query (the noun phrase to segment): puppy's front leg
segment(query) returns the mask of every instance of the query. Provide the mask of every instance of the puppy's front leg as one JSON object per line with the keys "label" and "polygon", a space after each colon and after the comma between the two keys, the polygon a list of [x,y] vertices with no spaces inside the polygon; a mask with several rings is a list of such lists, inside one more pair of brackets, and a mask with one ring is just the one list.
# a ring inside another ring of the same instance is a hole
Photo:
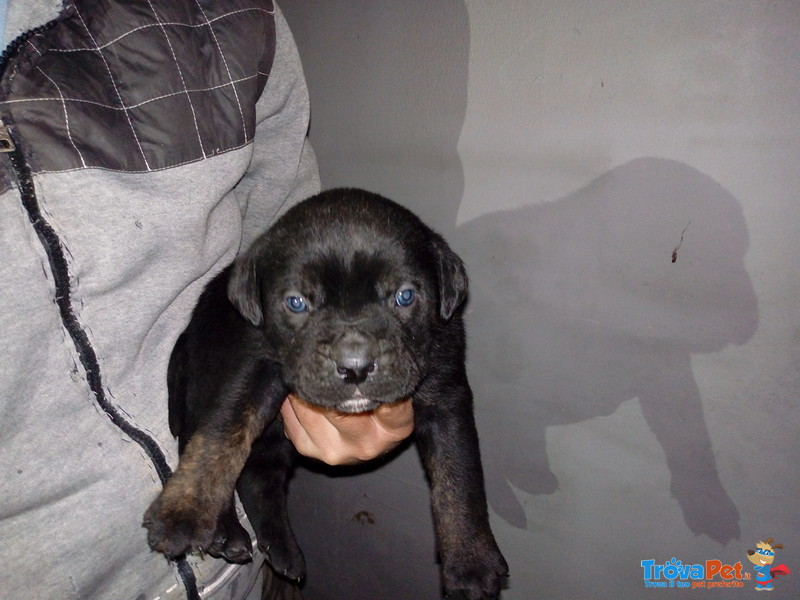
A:
{"label": "puppy's front leg", "polygon": [[250,453],[252,444],[271,420],[275,418],[286,393],[275,364],[265,361],[255,366],[238,388],[231,386],[240,395],[230,397],[216,407],[216,411],[192,434],[181,455],[178,468],[166,483],[161,493],[144,514],[144,525],[148,530],[148,541],[152,549],[174,558],[191,551],[209,549],[215,541],[214,536],[220,516],[229,504],[239,475]]}
{"label": "puppy's front leg", "polygon": [[485,600],[499,597],[503,577],[508,574],[508,566],[499,549],[490,528],[477,433],[472,412],[472,399],[471,392],[464,376],[464,382],[439,387],[439,393],[422,391],[419,401],[415,401],[415,439],[431,485],[432,505],[438,548],[442,565],[443,586],[447,593],[462,592],[468,600]]}

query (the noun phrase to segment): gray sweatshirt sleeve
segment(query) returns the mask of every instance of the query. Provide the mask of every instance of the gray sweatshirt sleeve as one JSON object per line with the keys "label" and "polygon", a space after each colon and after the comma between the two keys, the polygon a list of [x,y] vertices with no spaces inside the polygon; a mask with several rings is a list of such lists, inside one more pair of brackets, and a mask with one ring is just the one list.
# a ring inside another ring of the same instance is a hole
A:
{"label": "gray sweatshirt sleeve", "polygon": [[309,99],[299,55],[282,13],[276,7],[276,35],[278,40],[292,40],[288,43],[278,44],[269,82],[257,106],[258,125],[254,142],[253,157],[247,173],[237,186],[241,206],[245,207],[242,245],[244,249],[282,212],[299,201],[318,192],[320,185],[316,159],[306,135],[309,124]]}

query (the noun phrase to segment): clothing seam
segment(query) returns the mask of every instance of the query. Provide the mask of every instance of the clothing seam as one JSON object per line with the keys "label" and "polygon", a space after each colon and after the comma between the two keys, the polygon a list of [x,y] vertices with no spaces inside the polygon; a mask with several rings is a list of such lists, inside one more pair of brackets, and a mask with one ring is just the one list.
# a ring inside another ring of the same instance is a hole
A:
{"label": "clothing seam", "polygon": [[197,114],[184,78],[183,73],[173,47],[172,42],[163,23],[151,0],[147,1],[166,41],[180,79],[183,90],[177,94],[184,94],[189,104],[192,116],[194,126],[200,148],[201,153],[204,159],[206,156],[206,151],[203,142],[197,119]]}
{"label": "clothing seam", "polygon": [[171,476],[171,470],[163,453],[154,439],[142,430],[126,420],[118,408],[108,400],[103,386],[98,357],[86,331],[75,313],[70,281],[71,277],[65,252],[61,239],[47,219],[43,215],[37,199],[32,175],[23,158],[17,140],[14,138],[16,149],[9,154],[18,176],[18,185],[23,206],[46,252],[55,287],[55,302],[59,309],[61,319],[75,346],[81,363],[86,373],[88,384],[100,407],[117,427],[143,448],[153,462],[162,484]]}
{"label": "clothing seam", "polygon": [[[94,45],[94,48],[102,60],[104,64],[114,91],[121,105],[124,107],[125,103],[122,97],[110,65],[98,45],[91,31],[76,6],[75,12],[90,39]],[[148,171],[150,170],[149,162],[140,141],[132,121],[129,110],[125,107],[124,113],[137,147],[138,148],[145,166]]]}
{"label": "clothing seam", "polygon": [[217,35],[211,22],[208,18],[199,0],[195,0],[197,7],[208,25],[214,43],[218,50],[234,95],[241,120],[243,137],[246,142],[248,140],[247,125],[238,92],[235,85],[231,71],[221,45],[219,42]]}
{"label": "clothing seam", "polygon": [[[85,374],[87,383],[95,399],[95,403],[117,428],[139,445],[151,461],[162,484],[171,476],[172,471],[157,441],[147,433],[126,420],[120,410],[109,401],[104,390],[98,357],[86,331],[75,313],[71,291],[69,266],[61,240],[55,230],[43,214],[37,198],[33,176],[22,152],[18,141],[11,133],[14,149],[8,154],[18,183],[22,205],[47,255],[55,290],[55,300],[62,323],[72,341]],[[195,573],[184,556],[176,561],[176,567],[189,599],[199,599]]]}
{"label": "clothing seam", "polygon": [[209,26],[209,23],[214,23],[228,17],[239,14],[249,12],[262,12],[269,15],[275,15],[274,11],[269,11],[265,9],[256,7],[245,8],[223,14],[199,24],[182,23],[173,21],[147,24],[136,27],[103,44],[96,47],[66,48],[49,48],[48,51],[65,53],[78,52],[92,52],[105,49],[118,42],[128,36],[139,31],[161,26],[178,27],[197,29]]}
{"label": "clothing seam", "polygon": [[83,155],[75,143],[70,128],[69,114],[67,108],[67,103],[59,85],[43,70],[39,66],[35,67],[50,81],[58,92],[60,97],[60,102],[64,114],[65,130],[70,143],[76,152],[83,168],[87,166],[85,161]]}
{"label": "clothing seam", "polygon": [[233,88],[236,84],[245,82],[261,76],[267,76],[269,75],[258,70],[256,73],[235,79],[229,81],[218,85],[204,88],[196,88],[181,90],[146,99],[134,104],[127,104],[120,98],[120,105],[116,106],[82,98],[62,97],[64,98],[53,97],[20,98],[16,99],[0,101],[0,106],[6,105],[19,104],[30,102],[69,102],[90,104],[106,109],[125,112],[139,108],[149,103],[186,94],[203,93],[214,92],[224,88],[231,87]]}
{"label": "clothing seam", "polygon": [[[222,156],[231,152],[240,151],[254,144],[252,139],[243,144],[223,150],[217,153],[209,155],[205,157],[198,157],[170,165],[154,168],[150,170],[136,169],[117,169],[100,165],[90,165],[78,167],[79,166],[59,170],[51,169],[44,169],[40,171],[31,172],[34,176],[57,175],[64,173],[70,173],[87,170],[96,170],[113,173],[136,175],[142,175],[162,172]],[[4,192],[8,190],[1,190],[0,195]]]}

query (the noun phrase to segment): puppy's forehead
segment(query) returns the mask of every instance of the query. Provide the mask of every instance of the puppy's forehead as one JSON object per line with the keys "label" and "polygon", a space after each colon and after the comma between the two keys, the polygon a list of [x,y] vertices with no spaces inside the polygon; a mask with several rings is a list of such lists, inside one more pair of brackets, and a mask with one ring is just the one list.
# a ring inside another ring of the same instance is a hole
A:
{"label": "puppy's forehead", "polygon": [[323,297],[326,303],[343,307],[377,301],[394,294],[399,286],[407,284],[423,287],[429,278],[416,256],[413,244],[389,231],[380,231],[363,223],[354,223],[346,227],[326,224],[299,241],[288,259],[285,286],[316,297],[317,302]]}
{"label": "puppy's forehead", "polygon": [[373,284],[379,281],[406,277],[427,278],[431,263],[430,230],[409,211],[386,199],[363,192],[351,190],[334,190],[325,192],[294,207],[273,227],[267,251],[287,268],[287,275],[315,279],[320,283],[333,285],[352,280],[367,279]]}
{"label": "puppy's forehead", "polygon": [[352,228],[342,234],[319,237],[309,245],[306,251],[299,253],[300,267],[306,277],[310,277],[326,287],[334,287],[344,284],[350,285],[359,281],[372,284],[379,282],[390,284],[397,279],[407,278],[417,270],[413,256],[406,244],[392,236],[377,236],[369,230]]}

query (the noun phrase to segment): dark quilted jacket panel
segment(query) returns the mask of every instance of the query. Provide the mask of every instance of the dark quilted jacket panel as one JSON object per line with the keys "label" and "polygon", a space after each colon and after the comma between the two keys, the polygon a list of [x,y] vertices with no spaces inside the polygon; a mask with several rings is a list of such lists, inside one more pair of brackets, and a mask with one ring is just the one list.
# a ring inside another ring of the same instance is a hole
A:
{"label": "dark quilted jacket panel", "polygon": [[128,0],[119,3],[102,0],[74,0],[52,27],[27,41],[9,65],[3,80],[0,113],[23,143],[34,173],[92,167],[134,172],[168,168],[244,146],[252,140],[256,123],[255,104],[265,85],[275,52],[274,12],[271,0]]}

